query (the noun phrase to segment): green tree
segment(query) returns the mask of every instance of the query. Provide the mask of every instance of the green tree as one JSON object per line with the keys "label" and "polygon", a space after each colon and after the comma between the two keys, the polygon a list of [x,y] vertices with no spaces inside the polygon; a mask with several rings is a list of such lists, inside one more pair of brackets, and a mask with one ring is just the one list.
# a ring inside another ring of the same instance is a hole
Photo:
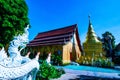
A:
{"label": "green tree", "polygon": [[103,47],[103,48],[106,52],[106,56],[111,57],[113,56],[113,52],[115,48],[115,37],[111,34],[113,33],[111,33],[107,31],[108,32],[106,32],[103,34],[102,35],[103,39],[102,37]]}
{"label": "green tree", "polygon": [[25,0],[0,0],[0,43],[4,45],[5,48],[7,44],[8,45],[11,40],[13,40],[14,36],[20,34],[22,34],[24,32],[24,28],[28,25],[26,24],[29,24],[28,13],[28,8],[26,3]]}

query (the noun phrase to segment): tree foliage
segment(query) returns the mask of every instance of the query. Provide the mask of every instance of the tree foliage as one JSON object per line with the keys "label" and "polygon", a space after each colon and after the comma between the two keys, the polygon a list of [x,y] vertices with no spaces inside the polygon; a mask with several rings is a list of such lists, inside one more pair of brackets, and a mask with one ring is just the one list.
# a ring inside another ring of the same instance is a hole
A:
{"label": "tree foliage", "polygon": [[109,56],[112,56],[113,55],[113,51],[115,47],[115,37],[111,34],[113,33],[108,32],[104,32],[106,33],[102,34],[103,39],[102,37],[103,47],[103,48],[106,52],[108,57]]}
{"label": "tree foliage", "polygon": [[29,20],[27,16],[28,16],[28,8],[26,3],[25,0],[0,0],[0,43],[4,45],[5,46],[6,44],[10,44],[9,43],[13,38],[15,35],[22,34],[24,32],[24,28],[25,28],[28,23],[29,25]]}

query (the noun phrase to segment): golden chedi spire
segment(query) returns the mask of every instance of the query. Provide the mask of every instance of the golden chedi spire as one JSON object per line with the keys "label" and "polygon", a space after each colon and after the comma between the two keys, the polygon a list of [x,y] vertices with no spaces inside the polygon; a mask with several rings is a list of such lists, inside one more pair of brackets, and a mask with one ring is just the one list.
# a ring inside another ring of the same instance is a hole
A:
{"label": "golden chedi spire", "polygon": [[86,38],[86,42],[89,42],[87,41],[92,42],[94,43],[95,42],[100,42],[97,38],[97,37],[93,28],[90,18],[90,16],[88,16],[89,20],[88,30]]}
{"label": "golden chedi spire", "polygon": [[83,43],[83,47],[85,54],[85,56],[90,56],[95,55],[99,56],[100,53],[102,53],[102,43],[97,39],[97,35],[96,35],[91,22],[90,17],[89,15],[88,19],[89,17],[89,21],[88,30],[85,42]]}

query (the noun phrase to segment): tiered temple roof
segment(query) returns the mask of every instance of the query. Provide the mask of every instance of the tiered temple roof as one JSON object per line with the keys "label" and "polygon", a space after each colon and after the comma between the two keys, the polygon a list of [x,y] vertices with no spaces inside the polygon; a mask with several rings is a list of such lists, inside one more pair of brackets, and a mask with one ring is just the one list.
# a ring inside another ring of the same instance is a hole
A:
{"label": "tiered temple roof", "polygon": [[38,33],[38,35],[33,39],[35,40],[30,41],[30,43],[26,46],[38,46],[53,45],[63,45],[70,41],[72,39],[74,32],[76,35],[77,41],[80,48],[81,48],[79,36],[78,31],[77,24],[73,24],[75,25],[72,25],[62,28],[57,29],[44,32]]}

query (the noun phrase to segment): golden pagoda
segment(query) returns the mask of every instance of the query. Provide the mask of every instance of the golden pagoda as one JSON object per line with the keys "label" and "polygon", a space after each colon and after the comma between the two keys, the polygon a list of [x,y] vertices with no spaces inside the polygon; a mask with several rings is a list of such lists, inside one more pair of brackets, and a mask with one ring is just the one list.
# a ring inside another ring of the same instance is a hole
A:
{"label": "golden pagoda", "polygon": [[102,42],[101,42],[98,40],[92,25],[90,19],[90,15],[89,17],[89,21],[88,30],[85,42],[83,43],[83,47],[85,55],[86,56],[94,56],[92,55],[96,56],[100,56],[102,52]]}

